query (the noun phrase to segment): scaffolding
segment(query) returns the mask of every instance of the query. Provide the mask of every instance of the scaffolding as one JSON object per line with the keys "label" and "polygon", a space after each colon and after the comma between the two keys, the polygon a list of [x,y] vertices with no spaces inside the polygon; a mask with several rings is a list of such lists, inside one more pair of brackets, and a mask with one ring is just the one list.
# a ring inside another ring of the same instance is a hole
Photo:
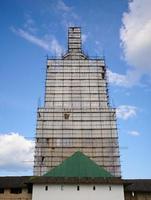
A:
{"label": "scaffolding", "polygon": [[81,32],[79,27],[70,27],[68,33],[68,52],[64,55],[62,59],[48,59],[47,63],[45,91],[45,102],[43,108],[38,108],[37,115],[36,140],[34,167],[34,175],[42,175],[52,168],[60,164],[64,160],[75,152],[80,151],[87,155],[99,165],[103,167],[112,174],[117,177],[121,176],[120,167],[118,137],[117,130],[115,109],[110,107],[107,87],[106,72],[106,67],[103,59],[90,59],[83,54],[81,46]]}

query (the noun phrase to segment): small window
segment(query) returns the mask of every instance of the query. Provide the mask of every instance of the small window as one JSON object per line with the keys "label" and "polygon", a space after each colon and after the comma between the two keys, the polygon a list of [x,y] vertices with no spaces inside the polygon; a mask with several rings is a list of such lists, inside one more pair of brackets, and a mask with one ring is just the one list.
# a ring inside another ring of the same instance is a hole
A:
{"label": "small window", "polygon": [[94,191],[96,189],[94,185],[93,188]]}
{"label": "small window", "polygon": [[105,79],[105,73],[102,73],[102,79]]}
{"label": "small window", "polygon": [[0,188],[0,193],[4,193],[4,188]]}
{"label": "small window", "polygon": [[47,191],[48,190],[48,186],[45,186],[45,190]]}
{"label": "small window", "polygon": [[64,117],[66,120],[69,119],[70,114],[68,113],[64,113]]}
{"label": "small window", "polygon": [[11,188],[11,193],[14,194],[18,194],[22,193],[22,188]]}
{"label": "small window", "polygon": [[77,191],[81,190],[80,189],[80,186],[77,186]]}
{"label": "small window", "polygon": [[44,158],[46,157],[42,156],[41,158],[42,162],[44,162]]}

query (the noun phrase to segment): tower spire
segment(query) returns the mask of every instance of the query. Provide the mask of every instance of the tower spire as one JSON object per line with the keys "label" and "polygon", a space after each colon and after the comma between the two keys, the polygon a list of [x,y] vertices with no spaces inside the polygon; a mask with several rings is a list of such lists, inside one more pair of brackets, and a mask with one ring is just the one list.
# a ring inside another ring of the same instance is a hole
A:
{"label": "tower spire", "polygon": [[68,32],[68,53],[74,53],[72,54],[81,53],[82,51],[81,36],[81,28],[79,27],[69,27]]}

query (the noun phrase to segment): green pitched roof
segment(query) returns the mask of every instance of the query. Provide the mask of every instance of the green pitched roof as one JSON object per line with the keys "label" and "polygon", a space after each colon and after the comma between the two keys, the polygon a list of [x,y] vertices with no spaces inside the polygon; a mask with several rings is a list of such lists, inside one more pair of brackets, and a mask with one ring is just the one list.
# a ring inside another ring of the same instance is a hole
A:
{"label": "green pitched roof", "polygon": [[58,166],[54,168],[45,174],[44,175],[44,176],[53,177],[80,177],[78,178],[87,177],[91,178],[100,177],[104,178],[109,177],[114,177],[102,167],[98,166],[94,161],[90,160],[87,156],[82,153],[78,151],[64,161]]}

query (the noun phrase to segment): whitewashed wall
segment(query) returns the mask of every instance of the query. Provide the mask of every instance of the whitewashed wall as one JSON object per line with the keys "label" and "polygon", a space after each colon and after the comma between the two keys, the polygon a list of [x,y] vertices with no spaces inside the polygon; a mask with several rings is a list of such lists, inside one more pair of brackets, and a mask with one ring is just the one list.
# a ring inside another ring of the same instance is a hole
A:
{"label": "whitewashed wall", "polygon": [[[64,186],[58,185],[34,185],[33,188],[32,200],[77,200],[124,200],[124,195],[123,186],[121,185],[97,185],[95,186],[95,190],[93,190],[93,185],[81,185],[79,186],[79,190],[77,190],[77,185],[62,185]],[[49,189],[47,190],[46,191],[46,186]]]}

